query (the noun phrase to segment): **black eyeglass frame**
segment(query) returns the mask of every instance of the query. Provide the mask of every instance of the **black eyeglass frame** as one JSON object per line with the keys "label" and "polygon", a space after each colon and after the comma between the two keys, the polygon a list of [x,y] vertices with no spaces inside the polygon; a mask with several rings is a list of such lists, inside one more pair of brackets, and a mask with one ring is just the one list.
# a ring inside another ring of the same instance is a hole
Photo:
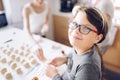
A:
{"label": "black eyeglass frame", "polygon": [[[86,35],[91,31],[97,34],[98,34],[98,31],[94,30],[90,28],[85,25],[81,25],[76,22],[72,22],[69,24],[69,28],[75,30],[73,29],[79,28],[79,32],[85,35]],[[87,32],[81,31],[83,30],[81,29],[86,29]],[[88,30],[89,31],[87,31],[87,30]]]}

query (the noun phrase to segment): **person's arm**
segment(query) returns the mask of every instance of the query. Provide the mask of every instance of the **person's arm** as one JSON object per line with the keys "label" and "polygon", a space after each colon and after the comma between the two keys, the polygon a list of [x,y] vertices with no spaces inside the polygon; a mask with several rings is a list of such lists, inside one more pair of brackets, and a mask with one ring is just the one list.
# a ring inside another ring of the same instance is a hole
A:
{"label": "person's arm", "polygon": [[30,34],[28,35],[32,35],[30,31],[30,27],[29,18],[30,13],[31,13],[29,8],[27,7],[26,6],[23,10],[23,23],[24,25],[23,30],[28,33]]}
{"label": "person's arm", "polygon": [[48,65],[47,69],[46,70],[46,76],[50,78],[52,79],[50,80],[62,80],[62,77],[59,75],[57,70],[55,66],[51,65]]}
{"label": "person's arm", "polygon": [[46,70],[46,76],[52,79],[57,80],[62,80],[60,75],[59,75],[57,70],[56,67],[63,65],[61,64],[66,64],[67,62],[67,58],[68,60],[67,56],[62,56],[64,57],[57,57],[52,60],[48,66]]}
{"label": "person's arm", "polygon": [[50,10],[50,6],[48,4],[48,12],[46,17],[46,21],[45,24],[48,24],[49,20]]}
{"label": "person's arm", "polygon": [[45,60],[46,62],[46,59],[43,53],[42,49],[34,38],[30,30],[30,27],[29,16],[31,13],[29,8],[27,7],[26,6],[23,10],[23,20],[24,26],[24,30],[28,37],[29,36],[30,37],[34,44],[33,46],[37,48],[36,49],[35,52],[40,61],[44,62]]}
{"label": "person's arm", "polygon": [[26,34],[31,38],[32,41],[33,39],[34,44],[37,44],[37,42],[34,38],[30,30],[30,25],[29,16],[31,13],[30,9],[28,8],[30,7],[25,7],[23,10],[23,22],[24,26],[23,29]]}
{"label": "person's arm", "polygon": [[50,7],[47,3],[48,7],[48,11],[46,17],[45,22],[42,27],[41,32],[42,35],[44,35],[48,32],[49,28],[49,19],[50,11]]}
{"label": "person's arm", "polygon": [[77,68],[77,73],[76,71],[75,79],[73,80],[100,80],[100,72],[98,67],[94,64],[85,64]]}

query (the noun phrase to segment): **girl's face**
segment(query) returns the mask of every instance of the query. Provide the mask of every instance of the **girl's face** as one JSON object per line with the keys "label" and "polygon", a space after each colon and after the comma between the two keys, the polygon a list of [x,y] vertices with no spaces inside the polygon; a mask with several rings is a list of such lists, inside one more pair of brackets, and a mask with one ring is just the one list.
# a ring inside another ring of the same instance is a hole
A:
{"label": "girl's face", "polygon": [[[71,44],[73,47],[83,51],[87,51],[88,50],[96,43],[100,40],[101,40],[102,36],[97,34],[97,28],[96,30],[95,26],[92,25],[88,20],[86,16],[86,13],[81,11],[78,12],[78,13],[71,23],[70,22],[68,34],[69,36],[69,40]],[[76,26],[77,25],[83,25],[85,26],[80,26],[76,28],[75,27],[74,29],[70,27],[72,26]]]}

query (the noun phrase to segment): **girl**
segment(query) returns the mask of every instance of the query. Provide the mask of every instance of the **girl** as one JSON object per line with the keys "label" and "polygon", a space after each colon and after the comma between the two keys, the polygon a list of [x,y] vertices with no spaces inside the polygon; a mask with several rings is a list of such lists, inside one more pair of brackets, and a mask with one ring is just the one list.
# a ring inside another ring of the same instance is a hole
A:
{"label": "girl", "polygon": [[[67,56],[62,57],[58,57],[52,60],[52,62],[48,66],[46,70],[46,75],[53,80],[101,80],[102,74],[101,70],[102,68],[102,60],[100,54],[101,52],[97,44],[102,42],[105,38],[108,30],[108,24],[105,17],[103,15],[98,9],[89,7],[81,7],[76,10],[78,11],[76,11],[72,21],[69,25],[68,35],[69,37],[70,44],[72,45],[73,49],[73,51]],[[67,69],[63,75],[58,74],[56,67],[61,65],[63,64],[67,64]]]}

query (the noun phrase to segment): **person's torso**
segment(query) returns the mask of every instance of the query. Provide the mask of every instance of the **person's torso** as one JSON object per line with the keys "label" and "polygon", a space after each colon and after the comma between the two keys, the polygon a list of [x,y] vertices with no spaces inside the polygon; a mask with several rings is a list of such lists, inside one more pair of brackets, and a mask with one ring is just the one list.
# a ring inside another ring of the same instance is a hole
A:
{"label": "person's torso", "polygon": [[42,12],[38,13],[36,13],[34,9],[30,6],[29,6],[31,13],[29,17],[29,22],[30,20],[29,24],[30,22],[30,31],[33,33],[40,34],[40,31],[43,24],[45,23],[48,11],[48,5],[46,1],[45,4],[45,8]]}

